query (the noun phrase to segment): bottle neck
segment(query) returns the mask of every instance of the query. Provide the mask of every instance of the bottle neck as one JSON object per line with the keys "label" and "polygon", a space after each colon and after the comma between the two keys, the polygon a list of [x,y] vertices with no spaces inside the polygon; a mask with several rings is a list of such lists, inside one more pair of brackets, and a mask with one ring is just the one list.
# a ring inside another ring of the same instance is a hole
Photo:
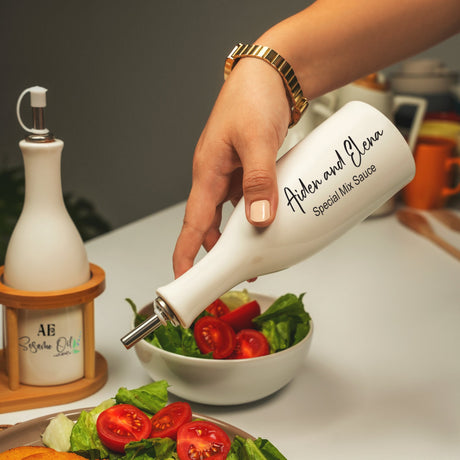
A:
{"label": "bottle neck", "polygon": [[241,282],[249,278],[249,271],[247,271],[245,251],[240,250],[238,238],[230,239],[224,245],[219,241],[198,263],[180,277],[168,284],[157,289],[157,294],[173,313],[182,326],[189,327],[195,318],[212,302],[218,297]]}
{"label": "bottle neck", "polygon": [[53,142],[39,143],[24,141],[20,141],[20,147],[23,155],[25,172],[25,194],[24,209],[32,205],[41,207],[41,209],[48,207],[59,207],[64,206],[62,191],[61,176],[61,155],[63,147],[63,142],[59,140],[54,140]]}

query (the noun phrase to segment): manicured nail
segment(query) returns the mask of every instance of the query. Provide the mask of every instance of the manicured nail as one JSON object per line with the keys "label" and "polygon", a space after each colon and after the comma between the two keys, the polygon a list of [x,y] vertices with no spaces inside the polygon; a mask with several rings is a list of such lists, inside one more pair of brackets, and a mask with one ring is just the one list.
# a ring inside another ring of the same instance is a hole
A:
{"label": "manicured nail", "polygon": [[270,217],[270,202],[267,200],[261,200],[251,203],[250,210],[250,217],[253,222],[263,222],[267,221]]}

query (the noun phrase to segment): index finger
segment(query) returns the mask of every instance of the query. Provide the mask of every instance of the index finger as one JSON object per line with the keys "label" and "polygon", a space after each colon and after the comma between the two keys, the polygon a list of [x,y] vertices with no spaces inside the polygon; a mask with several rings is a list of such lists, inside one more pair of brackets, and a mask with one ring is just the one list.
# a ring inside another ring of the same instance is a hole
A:
{"label": "index finger", "polygon": [[[182,228],[176,243],[173,255],[173,266],[175,277],[180,276],[191,267],[208,231],[212,225],[215,215],[216,206],[211,203],[208,206],[205,201],[201,198],[202,193],[194,193],[192,188],[186,207]],[[210,195],[208,193],[208,200]]]}

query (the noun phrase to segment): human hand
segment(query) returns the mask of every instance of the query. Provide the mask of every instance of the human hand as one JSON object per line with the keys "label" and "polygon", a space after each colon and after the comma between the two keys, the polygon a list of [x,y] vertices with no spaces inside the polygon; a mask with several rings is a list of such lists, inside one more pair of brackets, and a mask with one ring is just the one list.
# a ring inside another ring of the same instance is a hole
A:
{"label": "human hand", "polygon": [[286,135],[290,119],[290,109],[283,82],[277,71],[266,63],[254,58],[241,59],[223,86],[195,149],[193,165],[192,188],[188,199],[182,228],[173,255],[174,274],[177,278],[191,267],[201,245],[209,252],[219,238],[223,204],[229,200],[234,205],[244,196],[247,220],[258,228],[268,226],[274,219],[278,203],[276,172],[275,168],[277,153]]}

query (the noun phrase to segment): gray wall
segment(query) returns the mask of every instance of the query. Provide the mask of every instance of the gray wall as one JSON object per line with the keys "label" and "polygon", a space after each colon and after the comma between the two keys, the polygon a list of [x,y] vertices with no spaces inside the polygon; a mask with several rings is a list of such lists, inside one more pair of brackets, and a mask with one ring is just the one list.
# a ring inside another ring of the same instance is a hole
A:
{"label": "gray wall", "polygon": [[[48,88],[47,127],[65,142],[62,168],[64,189],[93,201],[100,213],[116,227],[128,223],[186,198],[191,184],[191,163],[194,147],[221,84],[225,55],[237,41],[251,42],[264,30],[281,19],[302,9],[310,2],[303,0],[82,0],[78,1],[40,0],[0,0],[1,83],[0,88],[0,165],[21,163],[21,158],[17,143],[23,134],[16,121],[15,108],[17,98],[21,91],[29,86],[40,85]],[[441,56],[454,68],[458,69],[459,36],[423,54]],[[24,118],[28,119],[29,113],[23,110]]]}

